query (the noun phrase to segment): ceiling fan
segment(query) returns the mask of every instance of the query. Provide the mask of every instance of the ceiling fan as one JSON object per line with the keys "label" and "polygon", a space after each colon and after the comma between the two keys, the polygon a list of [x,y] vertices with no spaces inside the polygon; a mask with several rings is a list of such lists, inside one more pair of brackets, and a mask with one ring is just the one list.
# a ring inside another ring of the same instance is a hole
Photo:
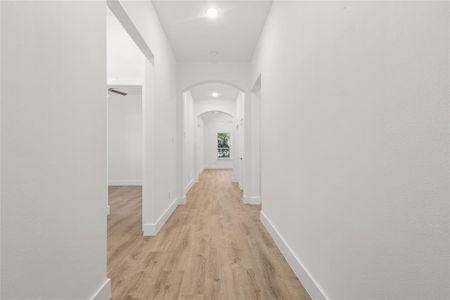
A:
{"label": "ceiling fan", "polygon": [[127,94],[127,93],[114,88],[108,88],[108,92],[114,93],[124,96],[128,95]]}

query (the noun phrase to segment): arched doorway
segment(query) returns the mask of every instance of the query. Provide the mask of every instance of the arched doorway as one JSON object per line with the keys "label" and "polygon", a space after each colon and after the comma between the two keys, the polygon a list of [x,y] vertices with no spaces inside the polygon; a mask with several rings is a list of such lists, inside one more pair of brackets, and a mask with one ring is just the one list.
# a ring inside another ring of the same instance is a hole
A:
{"label": "arched doorway", "polygon": [[[185,195],[198,179],[200,173],[206,168],[229,168],[233,170],[232,181],[237,183],[242,190],[244,183],[243,160],[244,142],[244,105],[245,93],[235,85],[221,81],[204,81],[190,86],[183,91],[182,155],[182,191]],[[204,129],[205,121],[215,124],[217,131],[221,126],[223,132],[216,132],[216,139],[212,138],[212,131],[208,131],[209,135],[209,142],[204,145],[205,141]],[[229,139],[229,155],[225,149],[219,149],[217,142],[218,136],[226,137],[228,133]],[[216,140],[216,147],[213,147],[213,140]],[[214,158],[212,150],[216,151]]]}

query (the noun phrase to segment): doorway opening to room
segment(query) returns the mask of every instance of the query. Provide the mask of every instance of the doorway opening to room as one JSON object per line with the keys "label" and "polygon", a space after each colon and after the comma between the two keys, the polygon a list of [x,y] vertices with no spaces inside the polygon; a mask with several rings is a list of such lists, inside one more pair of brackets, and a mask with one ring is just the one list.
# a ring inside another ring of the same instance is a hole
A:
{"label": "doorway opening to room", "polygon": [[127,240],[142,237],[145,233],[144,225],[151,216],[151,193],[154,189],[153,181],[154,133],[155,129],[152,122],[154,118],[154,77],[153,54],[135,26],[121,5],[118,1],[108,1],[106,13],[107,47],[107,86],[108,146],[107,150],[108,164],[108,207],[107,238],[108,276],[113,280],[119,276],[117,267],[128,253]]}
{"label": "doorway opening to room", "polygon": [[130,204],[133,208],[133,214],[141,219],[141,204],[139,198],[142,193],[143,157],[143,129],[142,90],[145,74],[145,57],[111,10],[107,7],[107,88],[108,92],[107,103],[108,110],[107,115],[107,133],[108,147],[107,151],[108,161],[108,196],[109,214],[115,214],[116,209],[120,208],[122,213]]}
{"label": "doorway opening to room", "polygon": [[[141,219],[140,204],[140,197],[135,197],[142,194],[142,145],[143,141],[142,110],[142,86],[135,84],[112,84],[111,81],[108,85],[108,101],[107,105],[108,109],[107,122],[108,134],[108,207],[109,213],[115,215],[119,207],[122,212],[127,209],[130,204],[133,210],[130,214],[136,215],[137,218]],[[134,201],[125,201],[128,196]]]}

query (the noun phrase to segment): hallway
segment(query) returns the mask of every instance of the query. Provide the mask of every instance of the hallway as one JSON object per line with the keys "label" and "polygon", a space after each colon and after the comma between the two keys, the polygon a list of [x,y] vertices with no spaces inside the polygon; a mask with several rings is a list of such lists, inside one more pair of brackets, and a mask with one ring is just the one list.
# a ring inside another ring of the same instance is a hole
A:
{"label": "hallway", "polygon": [[308,1],[242,0],[236,1],[182,0],[30,1],[0,0],[0,300],[153,300],[249,300],[253,299],[318,300],[450,300],[450,1]]}
{"label": "hallway", "polygon": [[108,276],[112,281],[112,299],[267,299],[310,299],[306,292],[259,220],[259,207],[242,204],[240,189],[231,182],[231,170],[205,170],[200,177],[200,181],[189,192],[186,205],[179,206],[158,234],[153,237],[142,237],[141,228],[141,187],[109,187],[111,212],[108,218]]}

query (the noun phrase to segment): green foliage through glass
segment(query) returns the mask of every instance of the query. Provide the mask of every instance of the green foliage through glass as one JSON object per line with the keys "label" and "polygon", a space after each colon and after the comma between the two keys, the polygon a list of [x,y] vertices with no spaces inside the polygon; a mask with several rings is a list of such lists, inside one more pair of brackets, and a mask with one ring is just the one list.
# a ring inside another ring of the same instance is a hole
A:
{"label": "green foliage through glass", "polygon": [[229,143],[231,136],[231,134],[229,133],[218,133],[217,136],[218,154],[218,158],[230,158],[230,147]]}

